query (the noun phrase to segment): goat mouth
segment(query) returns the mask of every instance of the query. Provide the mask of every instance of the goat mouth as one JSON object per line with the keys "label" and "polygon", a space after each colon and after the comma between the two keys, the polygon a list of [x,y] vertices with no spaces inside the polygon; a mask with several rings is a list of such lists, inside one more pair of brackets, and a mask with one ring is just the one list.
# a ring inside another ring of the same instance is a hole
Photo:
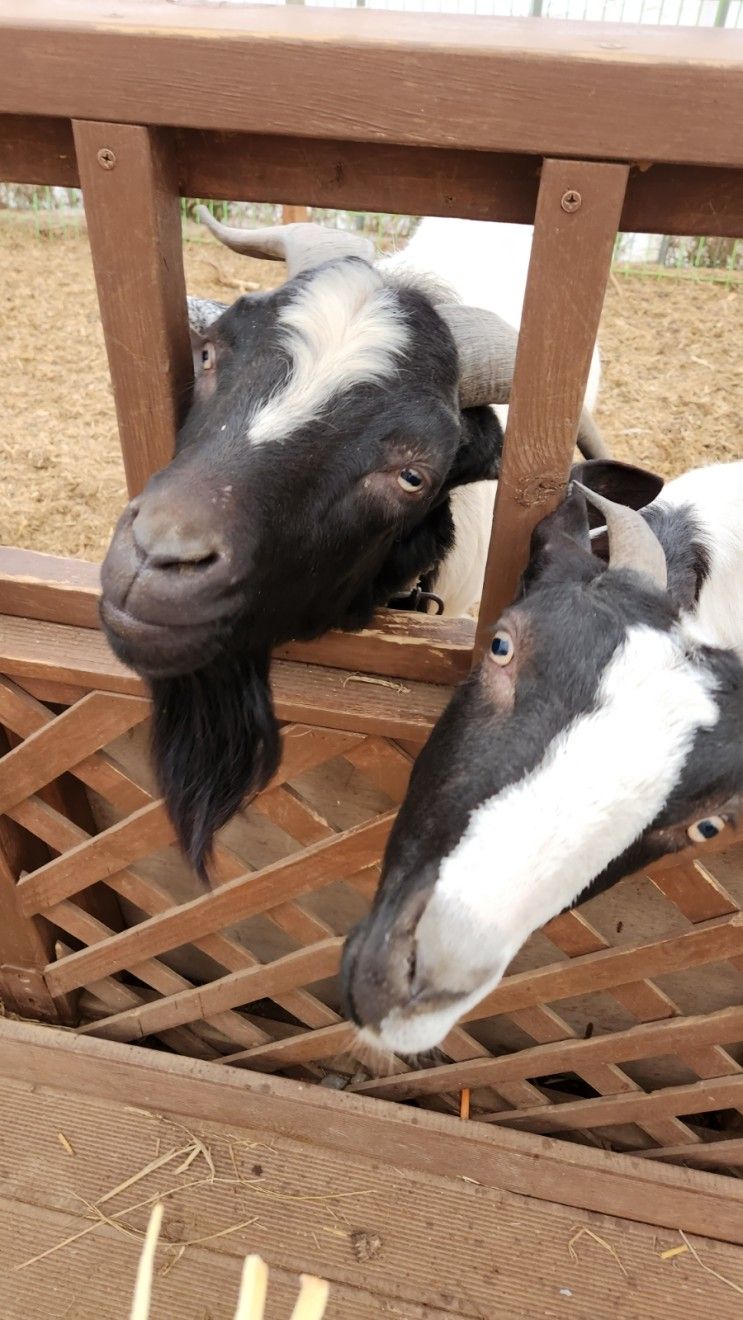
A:
{"label": "goat mouth", "polygon": [[101,620],[110,645],[118,659],[145,679],[167,678],[190,674],[202,668],[217,656],[223,648],[227,630],[215,621],[205,623],[157,624],[144,620],[102,598],[99,609]]}

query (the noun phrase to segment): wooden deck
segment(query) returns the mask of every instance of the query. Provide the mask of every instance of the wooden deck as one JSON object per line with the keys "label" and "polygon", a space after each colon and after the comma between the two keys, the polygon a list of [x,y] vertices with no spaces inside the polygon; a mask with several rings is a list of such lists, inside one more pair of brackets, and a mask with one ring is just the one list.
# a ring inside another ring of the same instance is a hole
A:
{"label": "wooden deck", "polygon": [[[143,1229],[153,1200],[163,1195],[166,1208],[152,1320],[231,1320],[243,1255],[257,1249],[271,1266],[270,1319],[289,1316],[299,1271],[319,1273],[332,1282],[330,1320],[359,1320],[382,1316],[556,1317],[667,1318],[676,1314],[740,1316],[743,1281],[743,1248],[720,1239],[727,1229],[713,1206],[717,1197],[731,1198],[730,1210],[741,1220],[736,1183],[694,1171],[651,1167],[627,1158],[575,1149],[521,1133],[486,1134],[492,1159],[482,1161],[482,1182],[451,1167],[447,1177],[426,1171],[426,1150],[445,1149],[457,1122],[278,1080],[241,1075],[218,1102],[224,1069],[8,1021],[0,1023],[0,1246],[3,1320],[123,1320],[128,1311]],[[621,1201],[622,1171],[635,1181],[632,1218],[605,1215],[551,1201],[521,1155],[554,1175],[555,1194],[578,1200],[587,1158],[593,1160],[594,1197],[603,1179],[607,1195]],[[693,1205],[709,1215],[711,1237],[680,1235]],[[652,1225],[637,1219],[639,1212],[673,1219],[662,1198],[675,1186],[679,1192],[677,1224]],[[379,1141],[369,1124],[372,1111],[398,1134]],[[314,1115],[315,1138],[302,1134],[302,1106]],[[340,1117],[356,1121],[356,1150]],[[468,1169],[467,1140],[460,1140],[463,1170]],[[524,1181],[520,1193],[511,1187],[519,1167]],[[180,1108],[174,1115],[166,1102],[169,1090]],[[183,1069],[192,1071],[192,1088],[184,1087]],[[202,1117],[207,1107],[225,1121]]]}

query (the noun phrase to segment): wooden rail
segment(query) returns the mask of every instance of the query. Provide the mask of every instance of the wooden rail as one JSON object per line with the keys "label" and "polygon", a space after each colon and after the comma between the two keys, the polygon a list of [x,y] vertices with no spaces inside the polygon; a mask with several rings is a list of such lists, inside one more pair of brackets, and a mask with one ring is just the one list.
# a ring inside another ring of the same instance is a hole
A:
{"label": "wooden rail", "polygon": [[[383,846],[417,751],[517,585],[533,527],[561,498],[617,230],[743,237],[743,36],[730,33],[312,10],[201,8],[124,0],[107,14],[95,1],[0,0],[0,178],[82,187],[128,484],[133,493],[167,460],[190,381],[178,198],[197,196],[535,223],[535,235],[477,645],[473,620],[440,621],[382,610],[368,630],[278,648],[271,671],[277,714],[285,722],[283,762],[273,783],[218,840],[213,893],[193,892],[172,846],[172,830],[142,754],[140,734],[149,710],[143,683],[114,659],[97,624],[98,566],[12,549],[0,550],[0,722],[7,744],[0,774],[0,991],[25,1015],[72,1022],[85,1002],[85,1032],[128,1041],[152,1035],[178,1053],[264,1071],[281,1068],[315,1081],[324,1061],[353,1072],[354,1034],[326,983],[338,966],[343,934],[371,901]],[[459,1087],[477,1087],[478,1113],[516,1144],[506,1126],[585,1136],[597,1127],[641,1154],[715,1164],[711,1144],[740,1164],[743,1139],[709,1141],[696,1120],[709,1109],[742,1108],[739,1014],[714,968],[743,969],[743,919],[737,898],[710,871],[720,853],[707,847],[659,863],[637,884],[652,928],[623,937],[621,921],[567,912],[548,924],[527,970],[512,972],[490,997],[447,1037],[441,1066],[414,1070],[395,1060],[390,1075],[359,1085],[374,1095],[448,1106]],[[542,1083],[554,1070],[576,1074],[587,1093],[577,1098]],[[600,1029],[583,1040],[577,1002],[589,1004]],[[79,1058],[108,1058],[107,1047],[86,1039]],[[243,1009],[261,999],[279,1006],[278,1018]],[[682,1082],[656,1062],[667,1053],[684,1071]],[[685,1013],[691,980],[705,1008]],[[578,209],[564,209],[565,193],[581,194]]]}

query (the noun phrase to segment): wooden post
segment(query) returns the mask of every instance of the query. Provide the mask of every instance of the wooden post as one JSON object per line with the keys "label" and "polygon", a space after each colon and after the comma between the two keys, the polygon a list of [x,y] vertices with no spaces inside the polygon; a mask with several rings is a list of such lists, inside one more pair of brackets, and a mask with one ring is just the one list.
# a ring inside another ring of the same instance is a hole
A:
{"label": "wooden post", "polygon": [[628,178],[628,166],[547,159],[543,167],[537,204],[534,235],[492,531],[473,658],[476,664],[502,609],[512,601],[527,560],[530,539],[534,526],[559,503],[570,466]]}
{"label": "wooden post", "polygon": [[192,379],[192,361],[187,324],[178,190],[174,166],[156,129],[131,125],[74,121],[73,130],[103,327],[105,336],[129,494],[139,493],[151,474],[165,465],[172,455],[179,413]]}

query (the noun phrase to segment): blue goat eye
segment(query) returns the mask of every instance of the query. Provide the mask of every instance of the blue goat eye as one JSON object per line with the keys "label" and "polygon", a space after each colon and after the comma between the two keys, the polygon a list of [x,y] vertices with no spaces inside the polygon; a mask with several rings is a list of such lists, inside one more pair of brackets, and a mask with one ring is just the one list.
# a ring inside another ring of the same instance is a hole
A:
{"label": "blue goat eye", "polygon": [[406,468],[400,472],[397,479],[399,484],[402,489],[408,492],[414,492],[421,488],[423,484],[423,477],[415,469]]}
{"label": "blue goat eye", "polygon": [[501,666],[507,665],[512,659],[514,652],[514,643],[509,633],[504,630],[498,630],[492,639],[490,651],[495,663]]}
{"label": "blue goat eye", "polygon": [[701,843],[709,840],[717,836],[725,827],[725,822],[720,816],[713,816],[701,819],[688,827],[687,832],[688,837],[694,842]]}

